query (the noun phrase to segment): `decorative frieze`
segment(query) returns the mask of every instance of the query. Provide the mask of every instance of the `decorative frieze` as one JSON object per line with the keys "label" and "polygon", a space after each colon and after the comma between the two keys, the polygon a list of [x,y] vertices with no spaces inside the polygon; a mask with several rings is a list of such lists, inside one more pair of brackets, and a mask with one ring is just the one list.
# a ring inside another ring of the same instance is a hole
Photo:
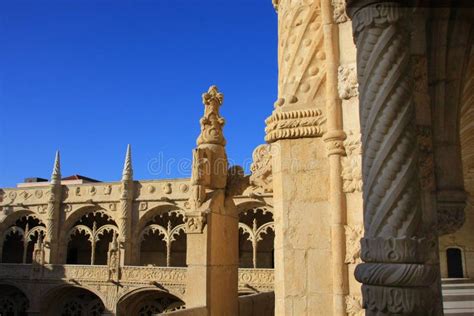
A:
{"label": "decorative frieze", "polygon": [[358,86],[356,64],[352,62],[351,64],[347,64],[339,66],[338,71],[338,91],[340,99],[346,100],[358,96]]}
{"label": "decorative frieze", "polygon": [[266,127],[265,129],[266,133],[265,140],[269,143],[282,139],[286,139],[310,137],[320,137],[324,134],[325,128],[326,118],[320,109],[309,109],[307,110],[302,110],[283,112],[274,111],[272,115],[266,121]]}
{"label": "decorative frieze", "polygon": [[244,269],[240,268],[238,275],[239,288],[247,288],[256,289],[260,291],[269,291],[273,290],[274,284],[274,273],[273,269]]}

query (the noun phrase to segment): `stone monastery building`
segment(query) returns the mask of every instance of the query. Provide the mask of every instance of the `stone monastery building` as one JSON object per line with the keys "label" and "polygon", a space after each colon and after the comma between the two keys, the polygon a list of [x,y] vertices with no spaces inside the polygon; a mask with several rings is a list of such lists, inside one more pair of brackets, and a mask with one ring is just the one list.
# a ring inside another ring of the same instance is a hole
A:
{"label": "stone monastery building", "polygon": [[[189,151],[193,158],[192,178],[142,181],[133,177],[132,150],[128,146],[121,178],[118,182],[101,182],[81,176],[62,177],[58,152],[50,180],[32,179],[13,188],[0,188],[0,315],[88,315],[213,315],[375,316],[400,315],[474,315],[474,291],[469,279],[474,277],[474,18],[474,10],[471,1],[333,0],[273,0],[278,20],[278,100],[268,108],[265,143],[254,150],[250,176],[238,166],[229,166],[225,148],[224,121],[219,112],[224,95],[213,85],[201,96],[204,106],[196,148]],[[457,302],[457,288],[463,289],[472,302]]]}

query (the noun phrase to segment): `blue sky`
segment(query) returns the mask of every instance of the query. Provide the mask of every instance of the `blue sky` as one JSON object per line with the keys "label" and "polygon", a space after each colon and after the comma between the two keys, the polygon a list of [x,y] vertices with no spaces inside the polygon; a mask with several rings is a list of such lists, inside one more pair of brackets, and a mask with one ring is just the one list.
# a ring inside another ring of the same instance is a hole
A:
{"label": "blue sky", "polygon": [[[225,132],[228,157],[238,164],[248,162],[254,147],[263,142],[265,118],[271,114],[277,91],[277,18],[270,0],[151,0],[121,1],[16,0],[0,2],[0,187],[12,187],[25,178],[35,176],[49,178],[56,148],[61,150],[63,175],[80,174],[105,181],[117,181],[120,177],[127,143],[132,144],[135,179],[151,179],[188,176],[192,149],[199,132],[199,120],[203,112],[201,95],[212,84],[216,84],[225,95],[222,113],[226,120]],[[168,161],[168,168],[163,168],[161,162]]]}

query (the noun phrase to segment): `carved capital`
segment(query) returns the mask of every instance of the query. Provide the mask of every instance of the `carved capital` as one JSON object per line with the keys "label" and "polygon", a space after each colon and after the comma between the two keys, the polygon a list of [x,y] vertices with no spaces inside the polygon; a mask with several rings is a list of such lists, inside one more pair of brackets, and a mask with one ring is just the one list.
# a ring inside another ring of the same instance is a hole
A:
{"label": "carved capital", "polygon": [[[353,34],[356,39],[359,33],[366,28],[375,27],[386,27],[387,25],[396,23],[402,20],[406,20],[409,15],[408,1],[372,0],[347,0],[347,14],[352,20]],[[404,25],[405,28],[408,25]]]}
{"label": "carved capital", "polygon": [[344,145],[343,143],[346,138],[346,135],[344,131],[340,130],[336,130],[332,131],[329,131],[324,134],[323,139],[326,144],[327,152],[328,156],[335,155],[344,155],[345,153]]}
{"label": "carved capital", "polygon": [[301,110],[284,112],[276,111],[266,120],[266,127],[265,129],[266,133],[265,140],[269,143],[271,143],[281,139],[290,139],[310,137],[320,137],[324,134],[324,130],[326,119],[321,110],[317,109],[313,109],[309,110]]}

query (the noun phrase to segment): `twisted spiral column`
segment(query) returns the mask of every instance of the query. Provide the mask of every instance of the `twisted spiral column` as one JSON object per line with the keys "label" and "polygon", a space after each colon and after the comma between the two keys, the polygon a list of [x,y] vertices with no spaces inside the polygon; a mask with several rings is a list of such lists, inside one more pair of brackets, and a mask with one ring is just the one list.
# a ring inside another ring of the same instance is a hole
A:
{"label": "twisted spiral column", "polygon": [[360,101],[360,115],[363,155],[362,169],[364,186],[363,190],[365,235],[361,242],[362,249],[361,256],[365,263],[358,265],[355,272],[356,279],[362,283],[363,303],[367,315],[433,315],[432,293],[429,286],[436,280],[436,268],[427,263],[431,255],[436,249],[423,226],[419,187],[417,141],[415,125],[415,109],[413,97],[413,82],[410,61],[410,10],[402,5],[403,1],[372,1],[354,0],[348,2],[348,12],[352,19],[354,36],[357,49],[357,66]]}

